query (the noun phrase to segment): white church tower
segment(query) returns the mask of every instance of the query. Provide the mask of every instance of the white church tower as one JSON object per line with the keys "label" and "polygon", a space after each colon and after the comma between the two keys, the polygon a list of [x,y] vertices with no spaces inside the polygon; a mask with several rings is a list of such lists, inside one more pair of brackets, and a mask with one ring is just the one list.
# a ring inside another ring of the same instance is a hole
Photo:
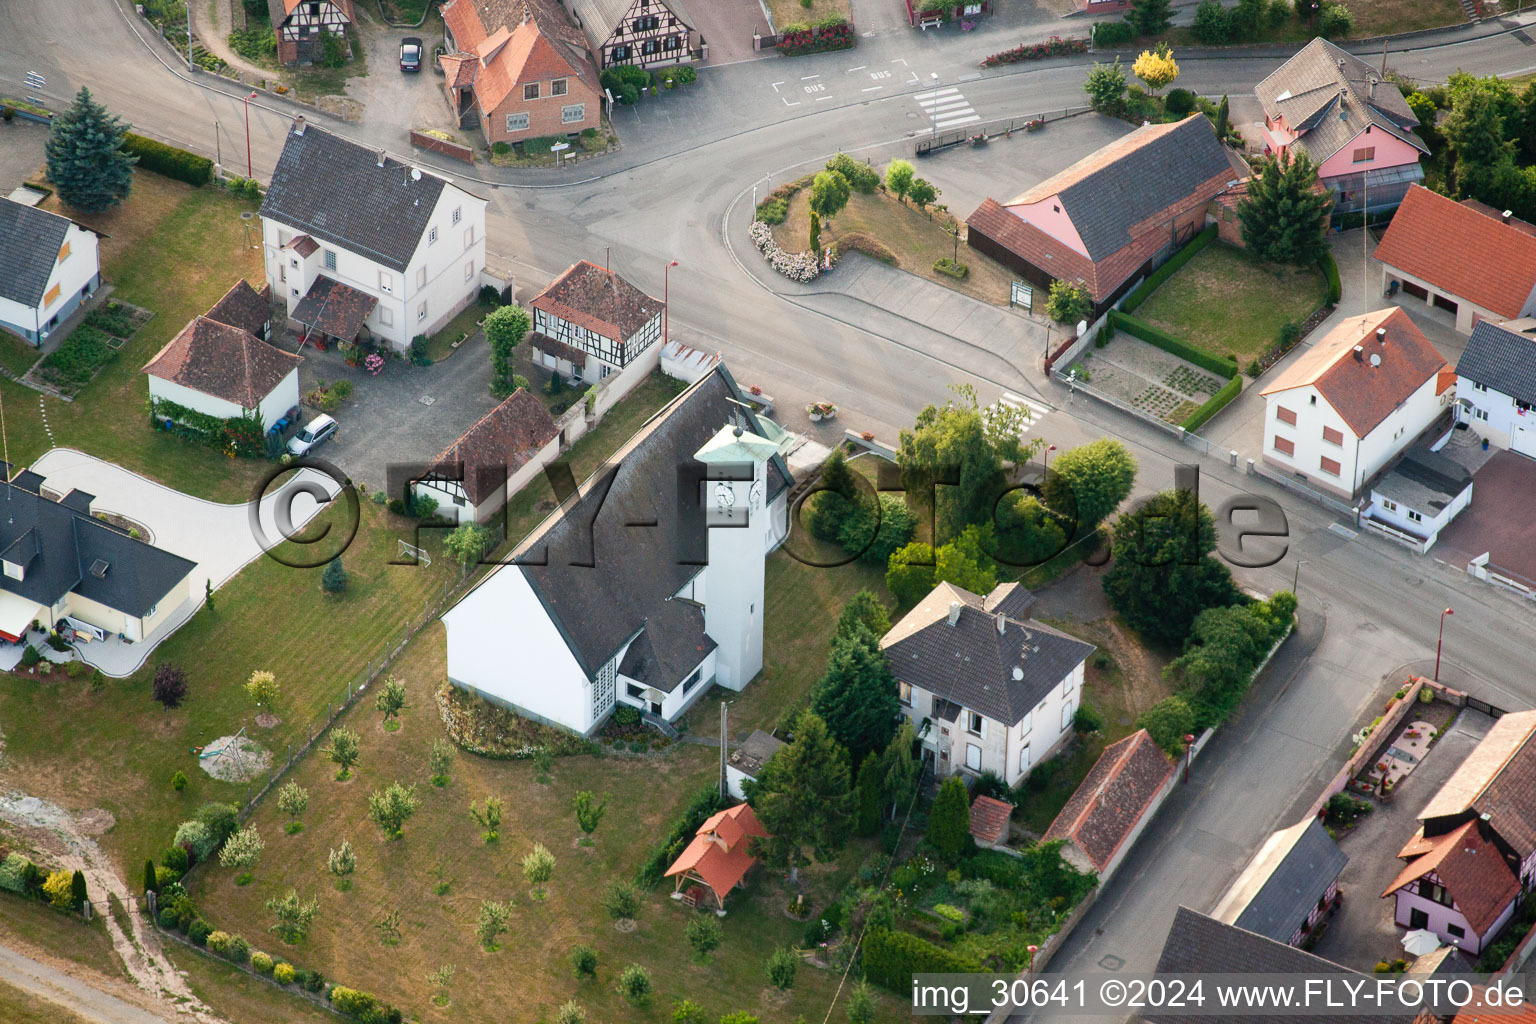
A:
{"label": "white church tower", "polygon": [[761,669],[763,657],[765,554],[771,523],[766,501],[768,461],[778,453],[775,443],[736,426],[727,425],[694,454],[707,468],[702,498],[708,526],[708,565],[705,571],[705,630],[718,646],[716,654],[716,683],[733,690],[742,690]]}

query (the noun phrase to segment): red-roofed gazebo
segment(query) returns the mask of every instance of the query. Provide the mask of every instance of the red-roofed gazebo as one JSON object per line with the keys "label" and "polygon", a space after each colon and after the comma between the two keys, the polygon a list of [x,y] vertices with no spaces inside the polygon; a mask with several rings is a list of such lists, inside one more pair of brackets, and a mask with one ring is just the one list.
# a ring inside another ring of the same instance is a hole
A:
{"label": "red-roofed gazebo", "polygon": [[742,882],[756,861],[747,850],[753,837],[766,838],[768,834],[762,827],[749,804],[742,803],[713,815],[701,826],[693,839],[664,875],[675,878],[674,898],[684,899],[685,888],[691,883],[702,886],[714,895],[719,912],[724,913],[723,898]]}

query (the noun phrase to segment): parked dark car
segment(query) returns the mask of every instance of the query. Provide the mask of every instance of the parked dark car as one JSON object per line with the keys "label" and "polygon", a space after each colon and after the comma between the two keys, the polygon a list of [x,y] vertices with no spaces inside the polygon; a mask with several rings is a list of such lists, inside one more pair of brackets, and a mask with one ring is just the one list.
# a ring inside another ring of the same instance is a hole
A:
{"label": "parked dark car", "polygon": [[401,44],[399,65],[402,72],[419,72],[423,58],[423,44],[421,39],[416,37],[405,37]]}

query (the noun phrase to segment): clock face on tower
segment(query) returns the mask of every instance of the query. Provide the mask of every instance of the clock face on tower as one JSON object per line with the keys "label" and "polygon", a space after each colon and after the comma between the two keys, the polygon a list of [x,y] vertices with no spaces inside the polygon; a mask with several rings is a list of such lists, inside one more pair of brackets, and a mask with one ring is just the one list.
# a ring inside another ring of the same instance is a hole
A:
{"label": "clock face on tower", "polygon": [[749,493],[749,500],[752,507],[758,508],[762,507],[764,491],[763,483],[759,480],[754,482],[751,487]]}
{"label": "clock face on tower", "polygon": [[716,484],[714,491],[715,504],[722,509],[728,509],[733,507],[736,501],[735,493],[730,483],[723,481]]}

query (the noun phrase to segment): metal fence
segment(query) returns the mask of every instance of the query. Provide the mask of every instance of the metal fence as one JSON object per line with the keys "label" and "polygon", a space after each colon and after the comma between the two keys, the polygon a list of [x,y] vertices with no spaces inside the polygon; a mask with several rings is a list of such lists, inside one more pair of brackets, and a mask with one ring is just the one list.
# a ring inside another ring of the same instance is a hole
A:
{"label": "metal fence", "polygon": [[1182,427],[1165,421],[1137,408],[1130,404],[1071,377],[1059,370],[1052,369],[1052,377],[1069,387],[1071,396],[1081,393],[1095,400],[1111,406],[1158,428],[1178,439],[1182,439],[1186,433]]}
{"label": "metal fence", "polygon": [[1267,468],[1257,461],[1250,461],[1251,472],[1283,487],[1302,497],[1340,514],[1348,516],[1358,521],[1358,508],[1307,486],[1299,481],[1290,478]]}
{"label": "metal fence", "polygon": [[929,133],[916,139],[916,156],[923,156],[971,140],[975,135],[982,134],[991,137],[999,135],[1006,137],[1014,133],[1027,130],[1025,126],[1033,122],[1042,122],[1046,124],[1092,111],[1090,106],[1065,108],[1061,110],[1014,116],[971,124],[958,129]]}

